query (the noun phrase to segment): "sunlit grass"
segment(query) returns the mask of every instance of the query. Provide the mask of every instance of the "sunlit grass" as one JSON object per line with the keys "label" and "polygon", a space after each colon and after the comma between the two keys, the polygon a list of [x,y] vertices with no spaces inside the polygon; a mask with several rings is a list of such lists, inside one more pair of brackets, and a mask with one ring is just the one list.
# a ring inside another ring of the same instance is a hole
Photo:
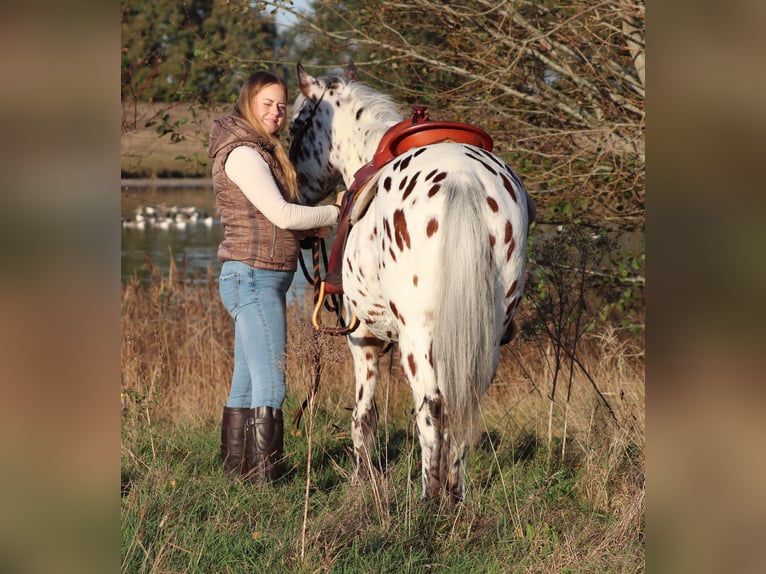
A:
{"label": "sunlit grass", "polygon": [[[221,410],[228,392],[232,364],[233,326],[219,299],[216,280],[189,282],[182,271],[172,267],[168,274],[157,273],[150,286],[124,285],[122,297],[122,559],[124,572],[249,572],[267,568],[276,572],[640,572],[644,570],[644,412],[643,353],[634,340],[608,327],[587,336],[581,360],[613,410],[613,418],[586,378],[577,372],[568,406],[561,392],[552,405],[547,396],[552,358],[546,346],[517,339],[503,349],[496,379],[483,404],[484,431],[469,458],[467,498],[455,513],[446,513],[436,504],[421,501],[419,449],[411,415],[411,399],[399,367],[396,347],[382,359],[377,401],[380,417],[377,454],[380,474],[361,484],[351,479],[350,410],[353,406],[353,375],[343,339],[315,336],[308,323],[309,304],[290,307],[285,446],[290,471],[278,485],[255,487],[223,478],[218,461]],[[312,385],[312,360],[319,349],[323,367],[320,390],[297,428],[290,423]]]}

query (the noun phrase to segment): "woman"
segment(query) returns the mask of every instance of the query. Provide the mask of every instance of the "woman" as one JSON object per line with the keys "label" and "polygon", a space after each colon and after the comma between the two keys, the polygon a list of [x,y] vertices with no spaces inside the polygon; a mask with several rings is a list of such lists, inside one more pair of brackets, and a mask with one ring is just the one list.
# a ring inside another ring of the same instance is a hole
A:
{"label": "woman", "polygon": [[229,397],[223,411],[221,455],[225,471],[233,475],[242,475],[256,482],[272,481],[282,474],[283,442],[282,407],[286,392],[283,365],[286,342],[286,295],[297,267],[300,238],[309,235],[324,235],[327,226],[337,223],[341,210],[336,204],[314,207],[297,205],[296,173],[277,137],[286,124],[287,87],[283,80],[270,73],[261,71],[253,74],[244,82],[233,114],[217,118],[212,126],[208,154],[214,161],[212,171],[214,192],[225,234],[218,250],[218,258],[223,262],[218,283],[222,300],[235,323],[234,369]]}

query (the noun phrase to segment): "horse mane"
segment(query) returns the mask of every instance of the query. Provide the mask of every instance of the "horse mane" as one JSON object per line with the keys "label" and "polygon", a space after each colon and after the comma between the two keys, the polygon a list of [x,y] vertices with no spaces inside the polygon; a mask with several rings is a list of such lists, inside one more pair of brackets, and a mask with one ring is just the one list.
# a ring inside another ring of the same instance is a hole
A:
{"label": "horse mane", "polygon": [[356,109],[364,109],[366,118],[389,124],[396,123],[403,120],[404,118],[397,104],[391,97],[376,90],[366,84],[355,81],[347,81],[346,85]]}

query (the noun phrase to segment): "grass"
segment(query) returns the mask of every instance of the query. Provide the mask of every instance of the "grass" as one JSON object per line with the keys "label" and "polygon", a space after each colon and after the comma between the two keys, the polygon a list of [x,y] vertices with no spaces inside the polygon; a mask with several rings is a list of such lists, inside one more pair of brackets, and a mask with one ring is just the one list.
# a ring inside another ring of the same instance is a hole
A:
{"label": "grass", "polygon": [[378,454],[380,473],[364,483],[351,480],[350,410],[353,406],[353,372],[343,339],[316,336],[308,324],[308,304],[292,306],[289,318],[286,419],[296,412],[311,383],[311,358],[318,347],[324,355],[321,387],[298,428],[286,423],[285,449],[291,471],[279,484],[256,487],[223,478],[218,461],[221,408],[227,396],[231,370],[232,322],[219,302],[216,280],[194,281],[174,267],[165,276],[157,272],[151,285],[125,284],[122,295],[122,572],[251,572],[267,568],[271,572],[644,572],[644,416],[643,352],[634,341],[607,327],[587,334],[580,357],[613,409],[614,419],[582,375],[575,376],[570,401],[547,399],[552,363],[550,344],[518,340],[503,348],[496,380],[483,403],[484,432],[470,456],[467,499],[453,514],[433,503],[421,501],[419,450],[411,416],[411,399],[400,370],[395,349],[383,359],[377,399],[380,416]]}

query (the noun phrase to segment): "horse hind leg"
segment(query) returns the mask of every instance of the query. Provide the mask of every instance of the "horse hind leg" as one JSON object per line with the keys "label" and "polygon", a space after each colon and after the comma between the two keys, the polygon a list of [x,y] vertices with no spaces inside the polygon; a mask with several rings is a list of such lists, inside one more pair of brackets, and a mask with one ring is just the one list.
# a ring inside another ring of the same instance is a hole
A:
{"label": "horse hind leg", "polygon": [[447,474],[446,487],[449,505],[452,506],[463,501],[465,494],[465,471],[469,450],[469,446],[465,443],[458,444],[453,440],[450,445],[449,452],[450,459]]}
{"label": "horse hind leg", "polygon": [[447,506],[451,507],[463,501],[465,491],[464,472],[468,449],[465,443],[458,445],[450,432],[449,419],[442,397],[438,390],[432,396],[424,398],[416,416],[416,420],[422,455],[422,476],[423,498],[437,500],[446,495]]}

